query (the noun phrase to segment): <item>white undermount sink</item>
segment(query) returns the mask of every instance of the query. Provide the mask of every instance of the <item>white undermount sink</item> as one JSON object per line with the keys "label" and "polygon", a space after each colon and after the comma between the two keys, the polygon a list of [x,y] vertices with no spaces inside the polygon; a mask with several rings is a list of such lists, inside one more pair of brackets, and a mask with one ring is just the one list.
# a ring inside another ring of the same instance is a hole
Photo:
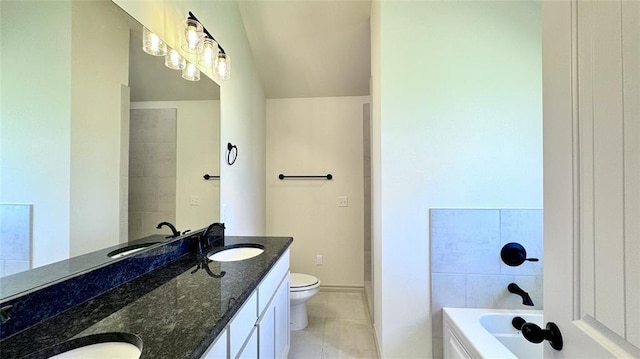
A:
{"label": "white undermount sink", "polygon": [[124,247],[115,250],[107,254],[108,257],[115,259],[119,258],[136,253],[161,242],[148,242],[146,243],[142,243]]}
{"label": "white undermount sink", "polygon": [[50,357],[50,359],[76,359],[87,358],[98,359],[102,358],[109,359],[113,358],[128,359],[138,359],[141,355],[141,350],[134,344],[123,342],[107,342],[94,344],[81,347]]}
{"label": "white undermount sink", "polygon": [[114,358],[123,359],[139,359],[142,353],[142,340],[137,336],[129,333],[111,332],[109,333],[96,334],[71,340],[61,344],[56,347],[50,348],[41,353],[38,357],[45,357],[51,359],[83,359],[87,358],[96,359],[110,359]]}
{"label": "white undermount sink", "polygon": [[219,251],[211,253],[206,256],[213,261],[224,262],[239,261],[248,259],[259,255],[264,252],[264,248],[262,248],[256,245],[251,246],[243,245],[227,248]]}

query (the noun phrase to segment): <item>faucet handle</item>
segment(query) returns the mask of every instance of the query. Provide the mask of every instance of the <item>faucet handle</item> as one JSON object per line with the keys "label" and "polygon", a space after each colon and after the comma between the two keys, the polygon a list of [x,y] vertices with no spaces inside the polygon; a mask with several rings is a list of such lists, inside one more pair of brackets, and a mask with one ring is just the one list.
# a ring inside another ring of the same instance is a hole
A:
{"label": "faucet handle", "polygon": [[518,266],[527,261],[536,262],[540,260],[537,258],[526,258],[526,250],[520,243],[511,242],[506,244],[502,247],[501,254],[501,258],[504,263],[510,266]]}
{"label": "faucet handle", "polygon": [[525,320],[521,317],[517,316],[512,319],[512,326],[517,330],[521,330],[522,327],[525,323],[526,325],[526,320]]}

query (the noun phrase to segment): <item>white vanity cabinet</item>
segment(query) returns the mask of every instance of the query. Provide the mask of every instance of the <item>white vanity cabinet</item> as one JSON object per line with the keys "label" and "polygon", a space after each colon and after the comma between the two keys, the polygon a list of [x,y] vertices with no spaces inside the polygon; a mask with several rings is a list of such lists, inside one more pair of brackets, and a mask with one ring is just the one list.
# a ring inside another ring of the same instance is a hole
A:
{"label": "white vanity cabinet", "polygon": [[200,359],[236,359],[240,358],[253,359],[281,359],[287,357],[290,345],[289,324],[289,250],[287,250],[265,277],[224,330]]}
{"label": "white vanity cabinet", "polygon": [[274,275],[270,280],[274,283],[263,282],[258,289],[258,298],[263,298],[266,303],[255,326],[258,330],[259,358],[286,358],[289,351],[289,262],[287,259],[286,266],[284,262],[278,263],[274,269]]}
{"label": "white vanity cabinet", "polygon": [[225,328],[220,334],[211,346],[207,350],[201,359],[228,359],[228,338],[227,331]]}

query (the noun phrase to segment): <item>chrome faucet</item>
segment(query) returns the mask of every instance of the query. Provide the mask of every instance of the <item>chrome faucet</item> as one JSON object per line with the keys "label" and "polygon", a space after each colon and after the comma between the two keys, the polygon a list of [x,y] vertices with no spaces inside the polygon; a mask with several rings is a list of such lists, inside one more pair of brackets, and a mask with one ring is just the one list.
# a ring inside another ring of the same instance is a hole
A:
{"label": "chrome faucet", "polygon": [[528,306],[534,306],[534,304],[529,295],[529,294],[522,289],[516,284],[514,283],[510,283],[507,288],[510,293],[513,293],[518,295],[522,297],[522,304]]}
{"label": "chrome faucet", "polygon": [[175,238],[179,236],[180,236],[180,232],[176,230],[176,229],[171,223],[167,222],[162,222],[158,224],[156,228],[160,230],[162,226],[168,226],[172,231],[172,235],[165,238]]}

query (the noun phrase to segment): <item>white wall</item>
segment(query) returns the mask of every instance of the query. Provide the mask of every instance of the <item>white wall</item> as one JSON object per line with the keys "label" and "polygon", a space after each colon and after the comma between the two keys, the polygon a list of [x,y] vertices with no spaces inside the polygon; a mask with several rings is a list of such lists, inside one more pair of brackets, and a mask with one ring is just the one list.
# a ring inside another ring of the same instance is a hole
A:
{"label": "white wall", "polygon": [[[219,220],[220,185],[219,180],[204,180],[202,176],[206,173],[213,175],[219,175],[220,127],[220,101],[211,100],[209,101],[171,101],[149,102],[131,102],[131,109],[172,108],[177,109],[176,147],[177,155],[176,180],[176,228],[181,231],[188,229],[194,230],[199,229]],[[189,201],[193,195],[200,197],[200,206],[192,206]],[[159,233],[166,233],[167,229],[163,228]]]}
{"label": "white wall", "polygon": [[[226,209],[221,215],[221,220],[227,225],[226,233],[232,235],[263,235],[266,229],[265,202],[265,99],[261,84],[253,64],[253,60],[237,3],[230,1],[183,1],[145,2],[121,0],[114,0],[118,5],[151,30],[159,34],[171,46],[176,48],[182,33],[178,25],[191,10],[220,43],[231,58],[232,66],[231,80],[225,81],[217,81],[221,87],[221,142],[223,149],[221,153],[221,207]],[[227,142],[231,142],[238,147],[238,160],[232,167],[225,164]]]}
{"label": "white wall", "polygon": [[[364,246],[364,226],[362,214],[364,210],[363,179],[363,104],[369,102],[369,97],[338,97],[334,98],[308,98],[267,100],[267,167],[266,172],[267,194],[267,235],[294,236],[291,252],[291,270],[314,275],[320,279],[323,285],[350,286],[363,286]],[[319,179],[277,179],[280,173],[287,175],[333,175],[333,180]],[[348,207],[337,207],[337,197],[348,197]],[[323,255],[324,265],[316,266],[316,255]]]}
{"label": "white wall", "polygon": [[374,226],[376,331],[383,357],[423,357],[431,353],[431,338],[429,259],[429,208],[542,208],[541,31],[539,2],[432,2],[375,2],[372,9],[373,129],[373,157],[374,219],[379,225]]}
{"label": "white wall", "polygon": [[[71,2],[24,2],[2,1],[0,27],[0,65],[1,71],[0,130],[0,202],[33,204],[33,266],[39,266],[69,257],[70,180],[71,78]],[[22,31],[25,23],[36,24],[40,32]]]}

